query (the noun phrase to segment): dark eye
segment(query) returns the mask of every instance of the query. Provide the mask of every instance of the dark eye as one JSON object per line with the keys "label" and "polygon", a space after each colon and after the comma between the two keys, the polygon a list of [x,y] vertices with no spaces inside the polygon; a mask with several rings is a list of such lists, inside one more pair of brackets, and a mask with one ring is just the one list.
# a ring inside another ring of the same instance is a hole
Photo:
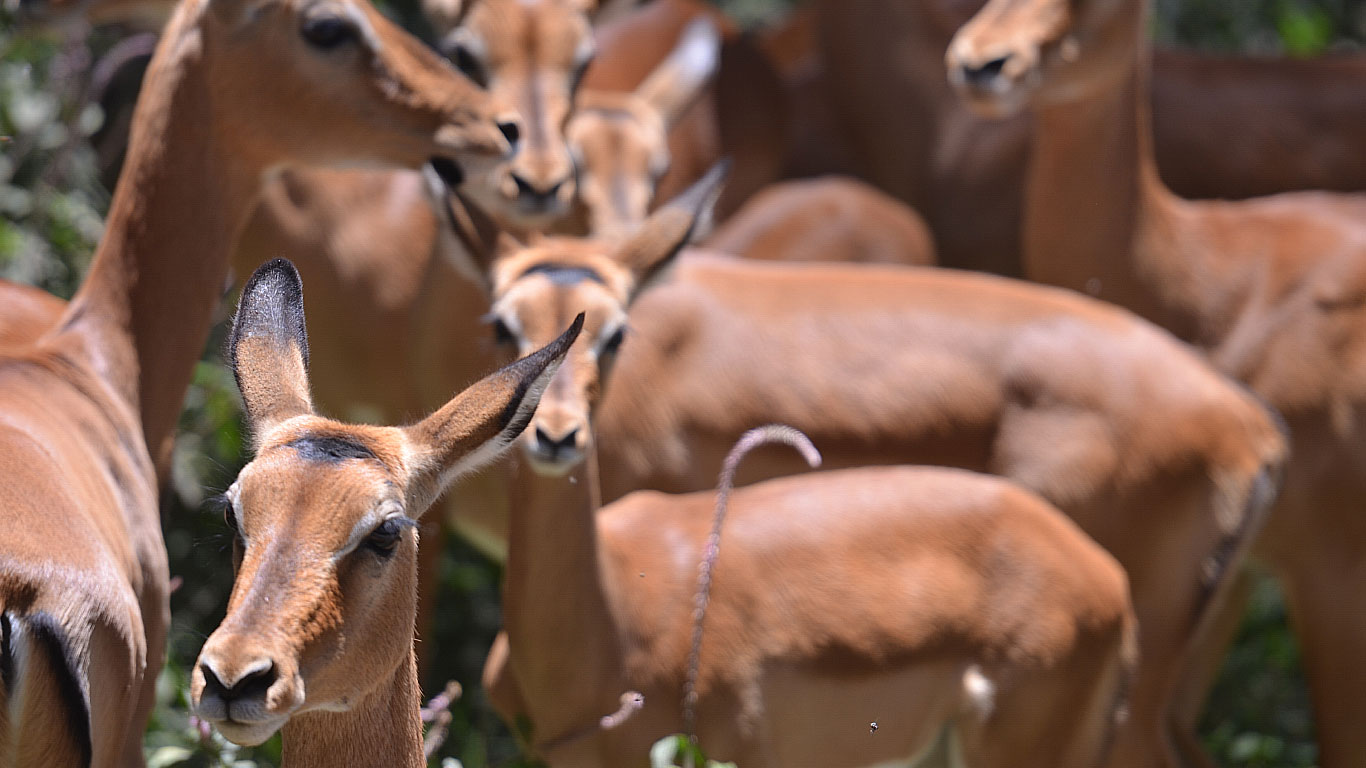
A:
{"label": "dark eye", "polygon": [[305,20],[301,30],[302,35],[310,44],[323,49],[331,49],[357,38],[358,30],[350,20],[337,16],[323,16]]}
{"label": "dark eye", "polygon": [[625,327],[620,327],[602,344],[602,355],[609,355],[615,354],[619,349],[623,342],[625,337]]}
{"label": "dark eye", "polygon": [[495,341],[499,345],[508,346],[512,346],[516,344],[516,338],[507,325],[501,319],[495,318],[491,323]]}
{"label": "dark eye", "polygon": [[481,62],[467,46],[458,43],[454,45],[451,57],[458,70],[482,88],[488,88],[488,76]]}
{"label": "dark eye", "polygon": [[378,554],[385,556],[392,555],[400,539],[403,530],[405,526],[400,518],[389,518],[376,527],[366,539],[365,546]]}

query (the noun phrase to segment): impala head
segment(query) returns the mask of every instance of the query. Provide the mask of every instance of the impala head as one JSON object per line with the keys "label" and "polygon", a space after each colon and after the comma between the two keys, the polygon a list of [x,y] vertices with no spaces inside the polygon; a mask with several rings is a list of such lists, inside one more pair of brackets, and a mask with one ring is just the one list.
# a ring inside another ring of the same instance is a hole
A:
{"label": "impala head", "polygon": [[627,235],[645,220],[659,180],[669,167],[668,133],[705,88],[718,67],[721,37],[714,23],[704,15],[689,23],[672,53],[631,93],[586,90],[580,93],[565,133],[578,169],[579,196],[589,213],[591,232],[594,237],[615,238]]}
{"label": "impala head", "polygon": [[626,312],[639,292],[665,269],[698,229],[719,194],[727,164],[721,163],[678,198],[652,214],[629,239],[618,241],[564,237],[535,237],[526,246],[503,234],[489,262],[483,265],[490,289],[492,307],[488,317],[496,342],[519,355],[554,337],[553,328],[564,319],[583,314],[583,333],[547,389],[530,427],[522,436],[521,446],[535,470],[552,476],[568,472],[580,462],[591,445],[591,417],[621,345],[630,337]]}
{"label": "impala head", "polygon": [[544,348],[473,385],[423,421],[405,428],[354,426],[318,416],[312,411],[307,373],[308,353],[299,276],[290,263],[279,259],[258,269],[244,289],[229,342],[229,352],[255,438],[256,454],[227,492],[226,518],[235,535],[236,578],[224,621],[205,643],[192,675],[192,700],[196,713],[237,744],[260,744],[295,714],[312,711],[346,711],[405,671],[411,655],[416,598],[416,521],[447,483],[495,458],[528,425],[540,397],[577,335],[578,321]]}
{"label": "impala head", "polygon": [[1145,3],[1135,0],[990,0],[954,37],[945,56],[949,79],[970,106],[989,117],[1014,115],[1035,99],[1052,102],[1070,100],[1110,84],[1132,59]]}
{"label": "impala head", "polygon": [[418,168],[431,159],[445,177],[460,176],[460,169],[483,173],[506,158],[516,146],[521,129],[516,111],[453,70],[448,63],[376,11],[367,0],[184,0],[161,44],[163,66],[172,67],[202,61],[204,88],[213,95],[214,125],[238,152],[267,168],[288,164],[392,166]]}
{"label": "impala head", "polygon": [[544,228],[566,213],[576,193],[575,169],[564,140],[564,126],[578,83],[596,51],[590,17],[597,7],[597,0],[427,0],[424,6],[440,37],[440,48],[465,75],[518,110],[525,120],[524,140],[517,156],[468,187],[468,193],[487,209],[536,228]]}

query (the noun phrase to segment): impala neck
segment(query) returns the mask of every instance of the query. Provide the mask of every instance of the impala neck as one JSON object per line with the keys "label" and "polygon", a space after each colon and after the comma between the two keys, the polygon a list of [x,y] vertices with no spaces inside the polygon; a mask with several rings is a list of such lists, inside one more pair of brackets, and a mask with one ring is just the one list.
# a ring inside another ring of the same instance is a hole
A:
{"label": "impala neck", "polygon": [[616,709],[617,698],[623,689],[620,657],[596,523],[595,457],[591,456],[567,478],[545,478],[520,462],[513,492],[503,604],[513,667],[533,722],[535,743],[542,744],[594,725],[600,717]]}
{"label": "impala neck", "polygon": [[1027,183],[1024,241],[1026,275],[1031,279],[1075,289],[1128,308],[1188,340],[1197,341],[1208,332],[1202,315],[1208,303],[1199,295],[1200,277],[1208,268],[1202,251],[1183,243],[1183,203],[1169,192],[1158,177],[1152,146],[1147,46],[1141,41],[1117,78],[1106,86],[1093,87],[1091,97],[1036,106],[1034,140]]}
{"label": "impala neck", "polygon": [[226,280],[228,254],[252,207],[264,168],[252,164],[249,153],[234,152],[217,129],[194,3],[186,1],[162,40],[139,97],[128,156],[89,275],[72,301],[58,333],[59,342],[69,345],[140,414],[146,440],[161,479],[165,480],[170,441],[195,364],[201,353]]}
{"label": "impala neck", "polygon": [[394,673],[392,683],[373,691],[346,712],[311,712],[291,717],[282,730],[282,768],[332,768],[339,765],[370,766],[394,766],[398,768],[420,768],[425,765],[419,709],[421,702],[414,654],[411,649]]}

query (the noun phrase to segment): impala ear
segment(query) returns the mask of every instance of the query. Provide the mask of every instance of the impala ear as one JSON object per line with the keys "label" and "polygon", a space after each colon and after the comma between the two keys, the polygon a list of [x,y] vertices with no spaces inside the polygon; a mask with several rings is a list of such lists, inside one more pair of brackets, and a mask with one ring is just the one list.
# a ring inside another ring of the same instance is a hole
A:
{"label": "impala ear", "polygon": [[307,371],[309,354],[300,276],[292,263],[285,259],[275,259],[257,269],[243,288],[228,341],[228,357],[247,410],[248,420],[254,433],[260,436],[282,421],[295,416],[312,413]]}
{"label": "impala ear", "polygon": [[413,493],[415,498],[409,509],[425,509],[454,479],[487,465],[509,447],[530,422],[544,392],[582,328],[584,316],[581,312],[567,330],[551,343],[467,388],[439,410],[420,422],[405,429],[414,469]]}
{"label": "impala ear", "polygon": [[650,215],[617,251],[613,259],[631,270],[635,278],[634,294],[638,292],[660,274],[683,248],[710,228],[711,210],[720,194],[731,164],[729,159],[723,159],[712,167],[703,177],[678,196]]}
{"label": "impala ear", "polygon": [[719,30],[714,22],[706,16],[699,16],[685,27],[672,51],[636,89],[635,94],[659,113],[666,129],[671,128],[702,93],[719,66],[721,42]]}

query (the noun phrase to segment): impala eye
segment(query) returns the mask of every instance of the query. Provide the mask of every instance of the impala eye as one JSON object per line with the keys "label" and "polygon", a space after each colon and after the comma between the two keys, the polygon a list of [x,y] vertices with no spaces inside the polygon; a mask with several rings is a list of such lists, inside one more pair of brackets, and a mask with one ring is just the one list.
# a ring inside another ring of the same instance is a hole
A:
{"label": "impala eye", "polygon": [[358,38],[358,31],[354,23],[349,19],[338,16],[321,16],[305,20],[301,29],[302,36],[313,46],[323,49],[333,49],[347,42]]}
{"label": "impala eye", "polygon": [[402,531],[411,522],[404,518],[389,518],[378,525],[365,540],[365,546],[380,555],[387,556],[392,555],[401,537]]}
{"label": "impala eye", "polygon": [[612,355],[616,353],[624,341],[625,337],[625,327],[619,327],[602,345],[601,354],[606,355]]}

